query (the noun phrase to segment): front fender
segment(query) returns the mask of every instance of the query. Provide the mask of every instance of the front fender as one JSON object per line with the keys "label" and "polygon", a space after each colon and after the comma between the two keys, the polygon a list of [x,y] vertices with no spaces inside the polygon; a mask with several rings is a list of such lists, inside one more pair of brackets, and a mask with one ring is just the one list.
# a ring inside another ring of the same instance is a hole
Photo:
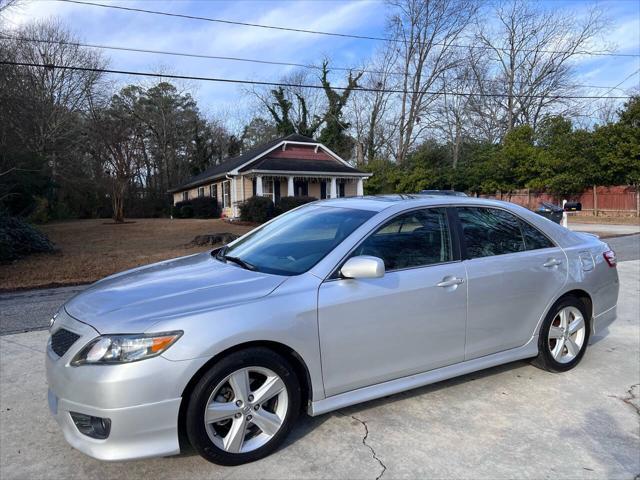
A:
{"label": "front fender", "polygon": [[[305,274],[288,279],[268,296],[244,303],[202,312],[198,312],[185,317],[164,320],[154,325],[149,332],[180,330],[184,331],[183,336],[162,355],[169,360],[178,361],[194,359],[201,359],[203,364],[223,352],[239,345],[254,342],[272,342],[284,345],[298,354],[308,369],[312,391],[312,400],[324,399],[325,394],[322,380],[317,313],[317,290],[320,280],[312,275]],[[185,378],[185,385],[190,380]]]}

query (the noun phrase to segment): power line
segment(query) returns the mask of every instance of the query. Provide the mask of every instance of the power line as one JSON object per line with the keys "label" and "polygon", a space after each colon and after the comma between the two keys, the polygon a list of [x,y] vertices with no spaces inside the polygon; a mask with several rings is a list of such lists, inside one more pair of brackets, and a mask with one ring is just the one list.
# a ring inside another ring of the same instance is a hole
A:
{"label": "power line", "polygon": [[[193,76],[122,70],[73,66],[39,63],[4,61],[0,61],[0,65],[6,65],[43,68],[51,70],[55,69],[126,75],[178,79],[183,80],[206,81],[224,83],[296,88],[325,89],[322,85],[262,81],[209,77]],[[483,97],[509,97],[505,94],[475,93],[464,92],[406,91],[408,93],[414,94],[463,96],[468,97],[474,96]],[[569,96],[556,96],[555,99],[600,99],[604,98],[617,99],[629,99],[629,96],[614,96],[610,97],[596,96],[571,95]],[[351,90],[355,91],[389,93],[405,93],[405,91],[398,89],[380,89],[364,87],[356,87]],[[546,98],[546,95],[523,95],[522,98]],[[348,87],[332,87],[335,90],[347,90]]]}
{"label": "power line", "polygon": [[[271,60],[252,59],[241,57],[222,56],[182,52],[158,50],[107,45],[90,43],[74,42],[59,40],[50,40],[0,35],[0,39],[4,39],[15,40],[23,42],[44,43],[51,43],[79,47],[83,47],[110,50],[176,56],[194,58],[219,60],[263,64],[282,66],[288,66],[318,70],[323,68],[317,65]],[[354,68],[335,66],[331,66],[330,70],[367,73],[383,75],[393,75],[400,76],[405,75],[401,72],[387,72],[358,68]],[[602,85],[588,85],[576,84],[571,87],[602,89],[619,90],[624,91],[618,86],[614,87]],[[497,83],[505,83],[499,80],[486,79],[482,82]],[[527,84],[521,83],[517,83],[521,86]]]}
{"label": "power line", "polygon": [[[620,82],[619,83],[604,94],[605,96],[609,94],[612,91],[617,89],[628,80],[637,74],[640,73],[640,69],[637,70],[626,77]],[[608,97],[611,98],[616,98],[614,97]]]}
{"label": "power line", "polygon": [[[388,37],[384,37],[321,31],[253,23],[236,21],[224,19],[192,15],[183,14],[116,5],[112,5],[78,0],[54,0],[56,1],[112,9],[171,17],[225,24],[292,32],[344,38],[351,38],[360,40],[387,41],[402,43],[406,43],[406,40],[395,39]],[[594,52],[585,51],[574,53],[583,55],[600,56],[640,57],[640,54],[632,54],[605,52]],[[488,50],[494,50],[493,48],[481,45],[476,45],[472,46],[468,45],[439,43],[435,42],[432,45],[468,49],[472,48]],[[523,50],[524,52],[547,53],[565,53],[561,51],[545,50]],[[505,48],[497,48],[497,50],[508,52],[509,50]]]}

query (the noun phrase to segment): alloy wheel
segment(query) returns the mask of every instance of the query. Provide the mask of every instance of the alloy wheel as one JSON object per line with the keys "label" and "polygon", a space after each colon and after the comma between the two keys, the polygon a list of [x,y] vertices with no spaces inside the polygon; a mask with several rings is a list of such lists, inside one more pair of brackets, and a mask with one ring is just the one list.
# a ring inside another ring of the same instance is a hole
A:
{"label": "alloy wheel", "polygon": [[564,364],[568,363],[575,359],[580,352],[584,344],[586,336],[586,324],[582,314],[579,309],[573,306],[568,306],[561,309],[554,318],[549,329],[547,344],[550,352],[556,362]]}
{"label": "alloy wheel", "polygon": [[222,380],[214,389],[207,402],[204,414],[204,421],[207,434],[213,443],[219,448],[230,453],[246,453],[257,449],[269,442],[281,428],[287,412],[289,400],[286,387],[282,379],[274,372],[268,368],[255,366],[243,368],[235,371]]}

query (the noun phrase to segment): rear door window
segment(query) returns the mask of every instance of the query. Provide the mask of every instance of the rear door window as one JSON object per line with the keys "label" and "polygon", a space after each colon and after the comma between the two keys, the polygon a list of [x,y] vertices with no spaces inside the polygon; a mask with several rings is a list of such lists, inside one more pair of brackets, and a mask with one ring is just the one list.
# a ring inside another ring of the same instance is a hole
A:
{"label": "rear door window", "polygon": [[525,239],[522,233],[520,220],[515,216],[503,210],[483,207],[458,207],[457,211],[462,226],[463,238],[467,253],[467,257],[471,259],[526,251]]}
{"label": "rear door window", "polygon": [[551,240],[536,228],[526,222],[521,220],[520,223],[523,236],[524,236],[525,246],[527,250],[534,250],[538,249],[551,248],[555,247]]}

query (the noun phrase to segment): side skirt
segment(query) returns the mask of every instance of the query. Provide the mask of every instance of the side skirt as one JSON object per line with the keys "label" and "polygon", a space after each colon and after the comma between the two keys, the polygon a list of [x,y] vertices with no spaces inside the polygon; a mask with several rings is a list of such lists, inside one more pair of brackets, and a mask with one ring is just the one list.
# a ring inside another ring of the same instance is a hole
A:
{"label": "side skirt", "polygon": [[397,379],[343,393],[309,403],[308,414],[312,416],[320,415],[331,411],[405,391],[470,373],[503,364],[536,356],[538,352],[538,335],[535,335],[523,346],[436,369],[426,372]]}

